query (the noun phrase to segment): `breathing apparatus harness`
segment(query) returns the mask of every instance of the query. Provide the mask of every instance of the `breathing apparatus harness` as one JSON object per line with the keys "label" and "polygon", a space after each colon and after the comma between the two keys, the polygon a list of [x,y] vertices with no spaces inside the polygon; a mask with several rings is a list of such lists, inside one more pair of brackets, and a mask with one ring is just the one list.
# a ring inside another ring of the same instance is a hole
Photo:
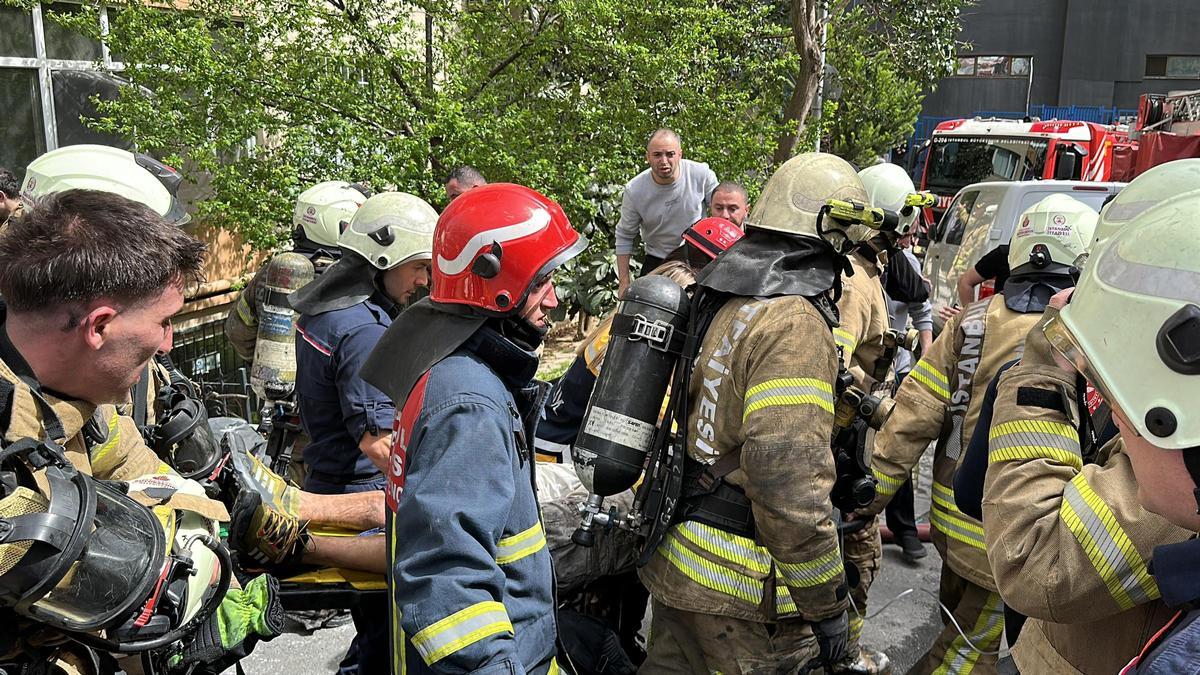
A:
{"label": "breathing apparatus harness", "polygon": [[149,366],[134,389],[134,417],[147,445],[183,477],[201,483],[206,489],[215,488],[213,481],[225,463],[226,455],[213,437],[208,422],[208,414],[199,389],[178,370],[167,354],[159,353],[153,359],[168,373],[168,381],[162,384],[156,395],[157,406],[163,411],[159,424],[150,424],[146,405],[147,401],[146,388],[151,377]]}
{"label": "breathing apparatus harness", "polygon": [[[97,650],[116,653],[138,653],[158,649],[187,638],[214,614],[227,592],[231,578],[232,563],[226,550],[209,534],[194,535],[185,549],[198,542],[213,553],[220,565],[219,579],[190,618],[186,618],[188,580],[199,571],[190,556],[167,551],[158,518],[146,507],[128,497],[126,483],[96,480],[75,468],[58,440],[23,438],[0,447],[0,499],[17,505],[15,515],[0,516],[0,544],[29,545],[13,566],[0,575],[0,602],[20,615],[67,634],[70,639]],[[45,421],[48,436],[64,437],[62,423],[31,377],[26,380]],[[0,409],[9,420],[15,387],[5,380],[0,385]],[[34,472],[41,472],[50,491],[46,498],[35,489]],[[159,572],[140,578],[125,563],[142,564],[140,569]],[[86,426],[82,432],[90,442],[96,439]],[[106,629],[108,638],[94,633]]]}

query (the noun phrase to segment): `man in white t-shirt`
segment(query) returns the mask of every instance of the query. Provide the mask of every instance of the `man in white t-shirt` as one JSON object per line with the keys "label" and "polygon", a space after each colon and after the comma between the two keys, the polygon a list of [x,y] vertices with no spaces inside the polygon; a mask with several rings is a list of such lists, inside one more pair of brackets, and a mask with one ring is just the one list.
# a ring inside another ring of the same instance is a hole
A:
{"label": "man in white t-shirt", "polygon": [[641,272],[646,274],[662,263],[663,259],[680,245],[683,231],[706,214],[711,195],[718,182],[716,175],[705,163],[684,160],[679,137],[673,130],[663,128],[652,133],[647,146],[646,157],[649,168],[640,173],[627,184],[622,198],[621,217],[616,229],[616,247],[619,287],[619,294],[623,294],[630,281],[630,260],[636,238],[640,236],[646,249]]}

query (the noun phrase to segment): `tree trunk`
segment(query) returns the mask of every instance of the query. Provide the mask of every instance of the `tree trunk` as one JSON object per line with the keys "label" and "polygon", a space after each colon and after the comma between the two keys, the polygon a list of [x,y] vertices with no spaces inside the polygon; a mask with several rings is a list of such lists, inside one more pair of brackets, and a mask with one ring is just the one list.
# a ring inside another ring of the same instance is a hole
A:
{"label": "tree trunk", "polygon": [[772,161],[777,165],[783,163],[794,154],[799,136],[803,130],[818,90],[821,76],[821,40],[823,23],[825,19],[821,0],[792,0],[789,14],[795,48],[801,59],[795,78],[795,86],[783,112],[783,118],[788,127],[778,138]]}

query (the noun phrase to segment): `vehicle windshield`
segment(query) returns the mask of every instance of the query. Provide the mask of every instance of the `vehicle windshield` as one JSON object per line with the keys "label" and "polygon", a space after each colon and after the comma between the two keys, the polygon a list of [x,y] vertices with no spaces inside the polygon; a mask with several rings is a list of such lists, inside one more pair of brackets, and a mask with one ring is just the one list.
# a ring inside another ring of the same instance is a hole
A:
{"label": "vehicle windshield", "polygon": [[1044,172],[1048,140],[1032,138],[962,137],[950,137],[942,136],[933,138],[929,156],[925,187],[952,194],[969,184],[986,181],[1002,181],[1041,179]]}

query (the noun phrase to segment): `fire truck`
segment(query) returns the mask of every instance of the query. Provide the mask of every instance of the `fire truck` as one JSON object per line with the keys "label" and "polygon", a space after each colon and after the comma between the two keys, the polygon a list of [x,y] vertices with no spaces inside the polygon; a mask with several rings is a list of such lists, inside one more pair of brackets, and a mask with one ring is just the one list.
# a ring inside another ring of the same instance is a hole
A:
{"label": "fire truck", "polygon": [[940,123],[932,133],[926,149],[920,188],[938,195],[938,204],[926,212],[927,222],[936,222],[961,188],[977,182],[1046,179],[1127,182],[1151,167],[1179,158],[1200,157],[1200,91],[1184,91],[1167,94],[1144,94],[1140,100],[1137,118],[1129,125],[1105,125],[1082,121],[1056,120],[1017,120],[998,118],[951,119]]}
{"label": "fire truck", "polygon": [[940,123],[932,133],[921,181],[921,189],[933,192],[939,198],[929,222],[936,222],[961,188],[970,184],[987,181],[1014,181],[1042,179],[1113,181],[1114,155],[1119,157],[1133,152],[1127,132],[1121,127],[1078,121],[1026,121],[994,118],[951,119]]}

